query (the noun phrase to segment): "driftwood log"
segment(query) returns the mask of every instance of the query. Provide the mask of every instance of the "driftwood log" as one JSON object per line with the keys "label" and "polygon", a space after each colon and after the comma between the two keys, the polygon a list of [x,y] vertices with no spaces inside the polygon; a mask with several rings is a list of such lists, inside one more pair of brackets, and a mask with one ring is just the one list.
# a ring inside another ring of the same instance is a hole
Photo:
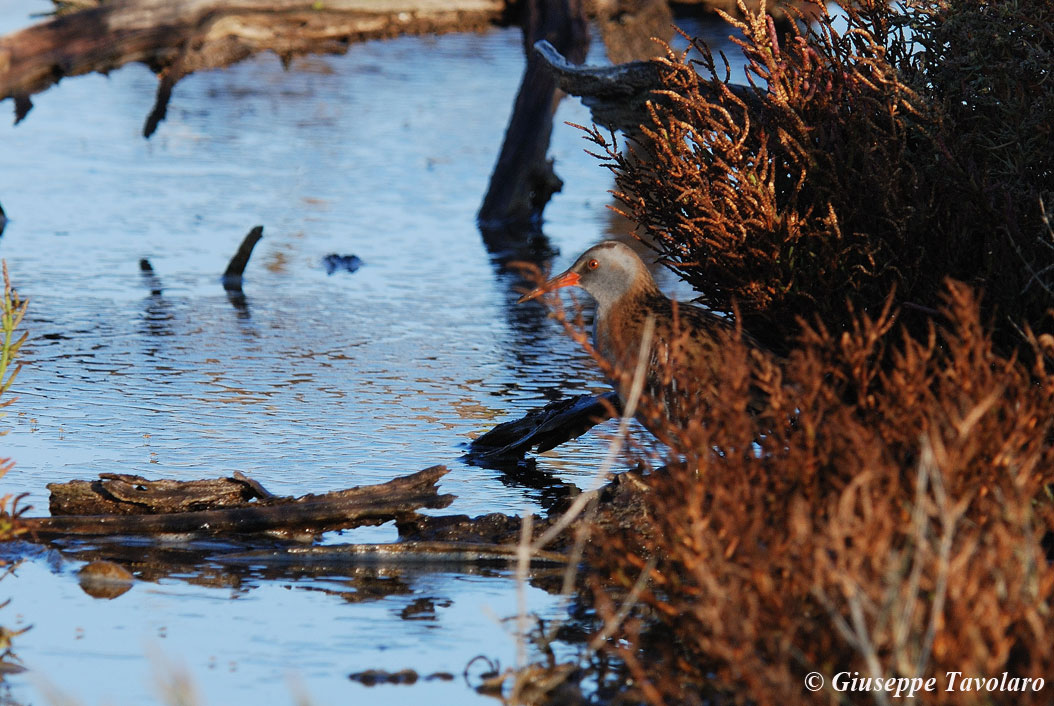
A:
{"label": "driftwood log", "polygon": [[[108,476],[95,483],[66,484],[75,487],[49,486],[52,491],[69,496],[58,505],[84,510],[93,491],[99,496],[98,508],[93,514],[63,515],[34,518],[20,518],[20,525],[30,537],[45,539],[62,536],[253,533],[268,532],[320,532],[382,523],[411,514],[418,508],[443,508],[453,501],[453,495],[439,495],[435,483],[449,471],[443,465],[434,467],[381,484],[295,498],[268,496],[241,505],[204,510],[178,511],[179,507],[194,507],[206,501],[192,499],[192,490],[172,485],[172,481],[150,481],[132,476]],[[222,490],[222,483],[203,481],[199,487],[204,495],[219,497],[221,504],[231,502],[231,492],[248,492],[231,487],[230,492]],[[157,514],[111,514],[114,502],[122,503]]]}
{"label": "driftwood log", "polygon": [[[210,586],[241,586],[246,577],[274,579],[341,575],[341,589],[327,591],[353,602],[411,593],[412,577],[422,571],[440,570],[473,573],[490,566],[518,563],[524,518],[496,513],[475,517],[463,515],[422,515],[414,508],[447,506],[452,497],[437,495],[434,483],[447,472],[441,465],[379,485],[296,499],[275,497],[245,477],[184,482],[144,480],[136,476],[110,474],[93,483],[54,484],[52,490],[67,498],[56,505],[79,511],[93,497],[104,506],[127,503],[148,514],[61,515],[50,518],[18,518],[25,540],[46,542],[74,561],[92,562],[81,571],[82,588],[95,597],[112,598],[122,594],[139,581],[154,581],[167,577]],[[531,583],[548,591],[562,590],[568,550],[583,522],[590,521],[603,533],[617,527],[635,527],[646,508],[643,499],[649,491],[636,472],[615,475],[601,490],[588,493],[599,503],[590,520],[579,514],[565,530],[531,553]],[[302,540],[315,538],[323,530],[383,522],[394,518],[400,539],[388,544],[305,545]],[[532,541],[536,543],[564,521],[563,513],[576,501],[570,495],[532,520]],[[199,502],[234,503],[234,507],[180,512],[162,510],[198,507]],[[130,536],[154,536],[159,542],[128,541]],[[236,505],[251,496],[248,507]]]}
{"label": "driftwood log", "polygon": [[98,480],[90,481],[77,480],[65,483],[53,483],[46,486],[51,493],[49,510],[53,516],[109,514],[128,515],[157,514],[220,509],[230,507],[244,507],[254,499],[265,499],[274,497],[257,483],[239,473],[235,473],[232,477],[191,481],[149,480],[137,475],[102,473]]}
{"label": "driftwood log", "polygon": [[172,88],[181,78],[196,71],[224,67],[262,51],[273,51],[285,61],[306,53],[344,53],[352,42],[406,34],[477,30],[502,22],[508,11],[506,0],[253,0],[111,0],[103,4],[54,18],[0,38],[0,100],[14,98],[17,122],[33,107],[29,96],[41,92],[63,78],[93,72],[107,72],[131,62],[144,62],[160,77],[156,103],[144,127],[144,134],[150,135],[164,116]]}

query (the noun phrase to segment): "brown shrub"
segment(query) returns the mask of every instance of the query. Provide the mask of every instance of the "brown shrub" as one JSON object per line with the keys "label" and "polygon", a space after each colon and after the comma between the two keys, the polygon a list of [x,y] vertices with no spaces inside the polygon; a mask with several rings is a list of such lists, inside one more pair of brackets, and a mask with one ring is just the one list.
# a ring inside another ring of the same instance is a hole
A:
{"label": "brown shrub", "polygon": [[[729,22],[739,31],[754,88],[740,91],[705,46],[660,60],[664,77],[647,122],[624,153],[596,129],[590,132],[616,177],[617,198],[643,238],[716,309],[737,315],[745,330],[786,355],[784,362],[732,344],[720,350],[722,393],[696,409],[690,423],[667,429],[672,448],[666,469],[647,476],[651,495],[638,527],[623,532],[595,531],[589,557],[598,612],[613,613],[613,586],[633,586],[644,568],[653,566],[641,611],[609,646],[633,672],[642,697],[655,705],[724,700],[765,704],[890,702],[886,692],[835,693],[829,680],[841,671],[865,677],[934,677],[936,690],[915,695],[920,704],[1050,703],[1049,692],[946,692],[946,674],[1051,678],[1054,673],[1054,572],[1042,544],[1054,536],[1054,345],[1048,313],[1054,306],[1054,235],[1044,211],[1054,204],[1054,5],[1048,1],[916,0],[896,9],[878,0],[841,4],[843,28],[816,2],[814,24],[803,23],[781,38],[763,10]],[[823,691],[808,692],[802,678],[814,670],[828,679]],[[644,399],[642,414],[654,423],[661,403]]]}
{"label": "brown shrub", "polygon": [[[802,684],[806,674],[816,670],[830,680],[838,671],[885,677],[936,677],[937,691],[915,695],[919,703],[1049,703],[1049,693],[946,693],[945,672],[958,671],[968,676],[1048,677],[1054,673],[1054,574],[1041,545],[1044,533],[1054,531],[1048,488],[1054,480],[1054,446],[1051,442],[1054,373],[1037,348],[1025,362],[996,353],[969,287],[949,283],[942,312],[946,323],[919,340],[902,333],[889,309],[877,315],[853,314],[851,330],[836,333],[819,324],[808,325],[785,366],[770,364],[746,373],[768,393],[767,404],[756,416],[743,413],[749,392],[744,385],[730,385],[721,404],[706,407],[674,443],[672,458],[682,459],[647,477],[652,492],[648,510],[635,531],[594,536],[589,560],[599,579],[594,584],[602,613],[611,582],[631,585],[651,557],[656,563],[642,601],[651,610],[652,623],[630,623],[623,635],[631,644],[613,647],[635,673],[643,695],[653,704],[696,704],[716,688],[735,700],[760,704],[869,702],[875,694],[809,693]],[[730,380],[744,375],[745,350],[730,346],[722,355]],[[638,631],[652,624],[650,638]]]}
{"label": "brown shrub", "polygon": [[[945,276],[985,287],[987,310],[999,313],[997,341],[1015,346],[1022,342],[1010,320],[1038,322],[1054,302],[1054,238],[1041,205],[1054,206],[1054,81],[1049,80],[1054,58],[1054,6],[1047,0],[990,3],[979,0],[917,1],[895,9],[883,0],[841,4],[846,24],[840,30],[822,2],[813,2],[817,22],[795,25],[781,40],[765,10],[728,20],[741,36],[753,90],[733,90],[727,69],[698,41],[692,51],[660,60],[664,78],[647,122],[626,153],[596,130],[591,135],[616,175],[617,197],[640,235],[715,308],[729,313],[737,301],[747,329],[778,349],[796,334],[796,318],[820,315],[832,327],[848,322],[843,304],[847,297],[862,310],[877,309],[894,286],[906,313],[937,308]],[[925,316],[906,321],[923,332]]]}

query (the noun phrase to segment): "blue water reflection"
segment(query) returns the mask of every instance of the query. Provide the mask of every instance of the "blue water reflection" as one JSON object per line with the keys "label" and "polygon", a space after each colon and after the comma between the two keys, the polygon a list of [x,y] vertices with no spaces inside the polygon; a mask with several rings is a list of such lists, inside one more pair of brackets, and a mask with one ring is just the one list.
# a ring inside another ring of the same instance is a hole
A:
{"label": "blue water reflection", "polygon": [[[474,222],[524,64],[518,30],[355,44],[346,56],[300,58],[287,71],[269,54],[221,71],[192,75],[177,85],[166,119],[150,142],[138,136],[156,89],[156,78],[141,65],[71,80],[33,99],[36,106],[22,126],[1,128],[0,200],[10,219],[0,250],[21,293],[30,299],[27,342],[2,448],[18,465],[3,481],[5,492],[26,492],[37,513],[46,512],[46,484],[111,472],[188,480],[243,471],[277,494],[301,494],[382,481],[441,462],[452,467],[440,490],[458,496],[450,513],[520,512],[541,502],[546,490],[457,462],[468,439],[561,395],[607,389],[593,365],[538,307],[514,307],[516,277],[498,270],[483,246]],[[88,598],[72,577],[79,565],[51,555],[26,563],[0,586],[13,600],[0,623],[34,624],[17,647],[35,675],[14,683],[13,696],[29,702],[54,687],[87,703],[143,704],[157,698],[154,662],[182,663],[207,703],[292,703],[291,679],[324,704],[371,697],[399,703],[485,703],[459,681],[365,691],[346,674],[368,668],[455,672],[481,651],[510,663],[514,643],[495,618],[513,614],[516,588],[505,571],[478,574],[439,572],[373,578],[403,581],[407,590],[348,605],[355,577],[240,578],[237,586],[162,577],[109,602]],[[576,101],[563,101],[551,151],[565,186],[546,211],[545,233],[561,253],[552,264],[559,269],[589,245],[627,229],[605,211],[611,175],[583,152],[581,133],[558,122],[589,123],[588,112]],[[588,485],[606,447],[603,427],[538,459],[538,471],[570,483]],[[231,300],[218,279],[245,232],[259,223],[266,229],[245,275],[244,299]],[[356,254],[364,264],[354,273],[327,274],[323,259],[331,253]],[[400,613],[419,598],[434,598],[434,620],[402,620]],[[551,618],[561,612],[555,598],[530,587],[531,608]],[[390,527],[345,533],[341,541],[392,539]],[[0,27],[17,27],[5,9]]]}

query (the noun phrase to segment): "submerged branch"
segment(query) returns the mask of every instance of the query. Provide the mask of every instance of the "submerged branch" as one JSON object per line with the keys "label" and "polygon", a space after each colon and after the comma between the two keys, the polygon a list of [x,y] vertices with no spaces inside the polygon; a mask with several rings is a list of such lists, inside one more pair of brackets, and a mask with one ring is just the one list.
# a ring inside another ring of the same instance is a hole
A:
{"label": "submerged branch", "polygon": [[230,261],[222,279],[223,286],[229,290],[241,290],[244,272],[254,248],[262,237],[263,227],[258,225],[252,228],[244,238],[237,251]]}

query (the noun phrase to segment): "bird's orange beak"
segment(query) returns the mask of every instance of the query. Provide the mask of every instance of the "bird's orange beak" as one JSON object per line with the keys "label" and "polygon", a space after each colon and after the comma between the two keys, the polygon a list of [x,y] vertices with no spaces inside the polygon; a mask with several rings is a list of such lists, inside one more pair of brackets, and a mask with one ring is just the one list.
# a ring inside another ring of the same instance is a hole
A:
{"label": "bird's orange beak", "polygon": [[570,286],[578,286],[580,279],[580,275],[576,272],[567,271],[549,280],[539,287],[526,294],[519,299],[516,303],[521,303],[532,300],[542,295],[556,290],[557,289]]}

